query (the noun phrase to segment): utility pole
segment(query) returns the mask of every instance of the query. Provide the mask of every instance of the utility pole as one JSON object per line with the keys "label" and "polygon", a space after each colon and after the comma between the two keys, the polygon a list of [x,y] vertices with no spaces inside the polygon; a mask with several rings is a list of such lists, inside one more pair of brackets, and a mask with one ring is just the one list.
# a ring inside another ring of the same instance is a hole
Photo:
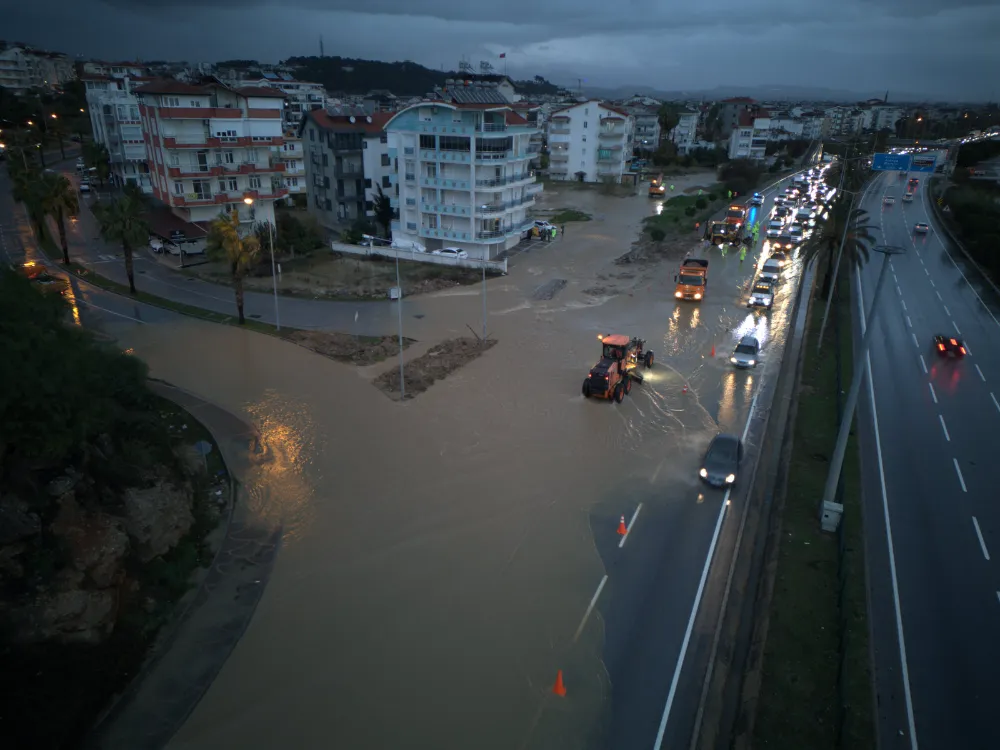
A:
{"label": "utility pole", "polygon": [[396,260],[396,276],[398,297],[397,300],[398,322],[399,358],[400,382],[400,401],[405,401],[405,380],[404,373],[403,340],[402,313],[403,293],[400,280],[399,259],[399,249],[395,250]]}
{"label": "utility pole", "polygon": [[843,506],[834,502],[841,474],[848,441],[862,381],[867,367],[867,357],[874,329],[873,324],[876,316],[881,293],[890,268],[891,256],[904,253],[905,249],[899,246],[875,246],[874,251],[883,254],[883,264],[880,271],[865,324],[864,334],[858,357],[855,361],[852,380],[840,426],[819,511],[821,525],[826,515],[830,513],[830,521],[822,526],[824,531],[836,531],[843,511]]}

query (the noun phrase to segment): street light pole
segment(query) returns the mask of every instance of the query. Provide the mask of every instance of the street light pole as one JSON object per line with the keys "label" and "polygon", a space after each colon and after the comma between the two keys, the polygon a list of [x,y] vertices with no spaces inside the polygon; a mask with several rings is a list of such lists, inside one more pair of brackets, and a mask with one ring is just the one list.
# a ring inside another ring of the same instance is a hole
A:
{"label": "street light pole", "polygon": [[842,416],[839,430],[819,511],[821,519],[826,511],[834,507],[834,499],[841,474],[848,440],[862,381],[867,365],[867,356],[874,329],[873,324],[877,313],[880,295],[890,268],[891,256],[904,253],[904,248],[897,246],[878,246],[873,249],[883,255],[883,264],[880,271],[865,324],[863,339],[855,364],[850,388]]}
{"label": "street light pole", "polygon": [[[482,267],[482,284],[483,318],[482,322],[483,332],[483,341],[485,342],[487,335],[487,290],[486,283],[487,279],[486,274],[486,265],[487,261],[484,256]],[[488,255],[488,249],[486,251]]]}
{"label": "street light pole", "polygon": [[398,323],[399,357],[400,381],[400,401],[405,400],[405,383],[404,370],[403,347],[402,305],[403,299],[403,293],[400,280],[399,259],[399,250],[396,248],[395,253],[396,279],[396,285],[398,294],[397,301]]}
{"label": "street light pole", "polygon": [[[269,247],[272,272],[273,291],[275,312],[276,330],[280,332],[281,328],[280,321],[280,314],[277,285],[277,277],[274,253],[273,240],[273,224],[268,221],[269,235]],[[251,195],[244,196],[244,203],[250,208],[251,216],[251,231],[253,231],[255,220],[255,214],[254,199]]]}

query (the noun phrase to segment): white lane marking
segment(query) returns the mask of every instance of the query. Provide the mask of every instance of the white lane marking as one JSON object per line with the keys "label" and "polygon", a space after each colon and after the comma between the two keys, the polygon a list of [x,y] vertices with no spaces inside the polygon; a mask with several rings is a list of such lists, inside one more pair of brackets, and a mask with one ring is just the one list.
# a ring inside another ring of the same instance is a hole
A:
{"label": "white lane marking", "polygon": [[928,280],[930,281],[931,286],[936,288],[936,286],[932,278]]}
{"label": "white lane marking", "polygon": [[924,262],[921,256],[918,255],[918,258],[921,264],[924,265]]}
{"label": "white lane marking", "polygon": [[608,580],[608,575],[605,574],[599,584],[585,612],[578,628],[571,641],[575,643],[581,635],[592,612],[595,607],[601,593]]}
{"label": "white lane marking", "polygon": [[74,299],[74,303],[78,305],[82,304],[95,309],[142,324],[146,324],[147,322],[136,317],[114,311],[97,305],[85,299]]}
{"label": "white lane marking", "polygon": [[963,492],[967,492],[967,487],[964,481],[964,478],[957,460],[957,458],[953,458],[953,463],[961,485]]}
{"label": "white lane marking", "polygon": [[999,602],[1000,600],[1000,591],[997,591],[997,596]]}
{"label": "white lane marking", "polygon": [[977,518],[973,515],[972,519],[979,542],[984,556],[987,561],[991,559],[983,537]]}
{"label": "white lane marking", "polygon": [[928,369],[924,358],[922,354],[919,357],[924,373],[926,374],[928,373]]}
{"label": "white lane marking", "polygon": [[963,342],[965,346],[967,355],[971,355],[972,354],[971,349],[967,343],[968,342]]}
{"label": "white lane marking", "polygon": [[990,391],[990,396],[994,404],[998,411],[999,413],[1000,411],[1000,403],[997,398],[992,391],[991,393]]}
{"label": "white lane marking", "polygon": [[934,403],[937,405],[938,401],[935,390],[932,383],[928,382],[928,386]]}
{"label": "white lane marking", "polygon": [[948,431],[946,425],[945,421],[942,415],[939,416],[940,423],[946,439],[946,441],[950,442],[950,436]]}
{"label": "white lane marking", "polygon": [[940,293],[941,292],[935,291],[936,295],[940,301],[943,301],[943,299]]}
{"label": "white lane marking", "polygon": [[915,346],[919,348],[919,343],[914,333],[911,332],[911,336],[913,340]]}
{"label": "white lane marking", "polygon": [[[866,371],[869,395],[871,404],[884,519],[893,596],[893,601],[900,658],[902,682],[903,686],[911,750],[918,750],[918,746],[909,675],[897,574],[883,459],[877,409],[872,374],[870,353],[866,353],[864,365]],[[855,272],[859,292],[858,296],[859,318],[863,336],[865,332],[864,311],[864,293],[861,277],[860,268],[856,267]],[[926,372],[923,356],[919,356]]]}
{"label": "white lane marking", "polygon": [[636,508],[626,528],[626,533],[622,537],[619,544],[619,548],[623,547],[632,529],[642,507],[641,501]]}
{"label": "white lane marking", "polygon": [[901,304],[903,308],[904,312],[908,311],[907,310],[906,304],[904,300],[901,300]]}
{"label": "white lane marking", "polygon": [[908,327],[912,328],[912,322],[910,318],[911,317],[907,315],[906,318],[908,326]]}
{"label": "white lane marking", "polygon": [[952,322],[955,329],[958,334],[961,335],[962,333],[957,323],[953,320]]}
{"label": "white lane marking", "polygon": [[980,368],[978,364],[977,365],[976,363],[975,368],[980,377],[983,382],[987,382],[985,376]]}
{"label": "white lane marking", "polygon": [[930,276],[929,272],[925,266],[924,270],[926,275]]}
{"label": "white lane marking", "polygon": [[[681,673],[684,663],[709,572],[725,516],[728,509],[732,487],[726,490],[720,509],[699,582],[673,675],[666,702],[654,744],[654,750],[660,750],[677,690]],[[756,404],[759,392],[752,399],[746,423],[741,440],[745,441],[756,410]]]}
{"label": "white lane marking", "polygon": [[946,313],[949,317],[951,317],[951,313],[947,305],[944,305],[944,309]]}
{"label": "white lane marking", "polygon": [[662,459],[657,468],[653,474],[650,480],[650,484],[656,483],[655,482],[665,462],[665,459]]}

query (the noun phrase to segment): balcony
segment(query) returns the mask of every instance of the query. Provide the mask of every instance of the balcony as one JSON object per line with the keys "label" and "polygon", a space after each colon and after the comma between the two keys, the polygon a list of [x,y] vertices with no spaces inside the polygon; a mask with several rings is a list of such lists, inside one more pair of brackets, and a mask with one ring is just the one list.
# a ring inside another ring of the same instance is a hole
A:
{"label": "balcony", "polygon": [[614,129],[601,129],[598,136],[602,139],[615,139],[619,140],[623,138],[625,134],[625,128],[616,128]]}
{"label": "balcony", "polygon": [[284,187],[279,187],[266,190],[260,189],[246,191],[239,193],[241,199],[249,196],[255,200],[274,200],[288,196],[288,189]]}
{"label": "balcony", "polygon": [[554,125],[549,127],[548,132],[552,135],[571,135],[571,129],[567,126],[556,126]]}
{"label": "balcony", "polygon": [[336,178],[349,179],[363,179],[363,170],[360,165],[349,165],[345,166],[335,167],[334,171],[334,175]]}
{"label": "balcony", "polygon": [[189,193],[182,196],[174,194],[171,197],[173,204],[179,206],[201,206],[227,202],[227,195],[224,193],[219,194]]}
{"label": "balcony", "polygon": [[458,240],[459,241],[470,241],[470,232],[439,228],[430,228],[421,226],[418,231],[420,237],[429,238]]}
{"label": "balcony", "polygon": [[513,151],[503,151],[499,152],[487,151],[476,152],[475,158],[476,164],[487,164],[504,161],[515,158]]}
{"label": "balcony", "polygon": [[221,165],[216,166],[202,165],[194,165],[168,166],[168,176],[172,178],[217,176],[222,174],[223,170]]}
{"label": "balcony", "polygon": [[513,185],[526,181],[534,181],[535,173],[530,171],[528,172],[488,179],[477,179],[475,184],[477,188],[496,189],[502,188],[506,186]]}
{"label": "balcony", "polygon": [[470,205],[454,204],[421,203],[421,211],[425,213],[433,213],[457,216],[470,216],[472,212]]}
{"label": "balcony", "polygon": [[561,150],[559,151],[552,151],[550,154],[550,162],[566,162],[569,158],[569,154],[567,150]]}
{"label": "balcony", "polygon": [[543,191],[543,185],[537,183],[525,186],[525,194],[533,196]]}
{"label": "balcony", "polygon": [[520,234],[530,229],[534,222],[527,222],[514,226],[504,227],[498,230],[490,231],[480,231],[476,233],[476,240],[480,241],[487,240],[493,240],[505,238],[516,234]]}
{"label": "balcony", "polygon": [[[405,156],[410,156],[414,155],[415,151],[415,147],[404,147],[403,151]],[[392,156],[392,154],[389,155]]]}
{"label": "balcony", "polygon": [[460,190],[470,190],[470,180],[459,180],[436,177],[423,177],[420,181],[421,185],[427,187],[435,187]]}
{"label": "balcony", "polygon": [[243,119],[243,113],[241,109],[235,108],[186,107],[159,107],[158,112],[161,119]]}
{"label": "balcony", "polygon": [[470,153],[466,151],[436,150],[420,150],[420,159],[423,161],[441,162],[462,163],[470,163]]}
{"label": "balcony", "polygon": [[535,200],[533,196],[521,198],[508,201],[475,206],[475,216],[490,216],[502,213],[517,208],[527,206],[534,203]]}
{"label": "balcony", "polygon": [[479,128],[480,132],[487,133],[502,132],[506,132],[508,126],[504,123],[484,123]]}
{"label": "balcony", "polygon": [[599,152],[597,158],[597,163],[621,163],[621,155],[617,153],[603,152],[605,153]]}

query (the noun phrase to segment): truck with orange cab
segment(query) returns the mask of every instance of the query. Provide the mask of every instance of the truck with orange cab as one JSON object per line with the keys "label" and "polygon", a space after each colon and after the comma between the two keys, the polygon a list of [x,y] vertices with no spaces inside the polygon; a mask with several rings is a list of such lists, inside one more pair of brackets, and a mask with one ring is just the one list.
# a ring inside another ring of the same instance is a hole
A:
{"label": "truck with orange cab", "polygon": [[674,278],[676,286],[674,295],[676,299],[685,299],[699,301],[704,298],[707,285],[707,274],[709,261],[705,259],[688,258],[683,261],[678,273]]}
{"label": "truck with orange cab", "polygon": [[664,197],[666,190],[662,174],[651,178],[648,194],[649,197],[660,198]]}
{"label": "truck with orange cab", "polygon": [[643,383],[643,376],[637,371],[641,363],[648,369],[652,367],[654,360],[653,352],[645,349],[645,342],[640,339],[623,335],[599,335],[598,339],[602,342],[602,352],[600,360],[590,371],[582,386],[582,393],[585,398],[612,399],[619,404],[631,390],[633,380],[639,383]]}
{"label": "truck with orange cab", "polygon": [[744,205],[738,204],[731,204],[727,210],[725,218],[726,222],[742,228],[746,221],[747,213],[747,209]]}

